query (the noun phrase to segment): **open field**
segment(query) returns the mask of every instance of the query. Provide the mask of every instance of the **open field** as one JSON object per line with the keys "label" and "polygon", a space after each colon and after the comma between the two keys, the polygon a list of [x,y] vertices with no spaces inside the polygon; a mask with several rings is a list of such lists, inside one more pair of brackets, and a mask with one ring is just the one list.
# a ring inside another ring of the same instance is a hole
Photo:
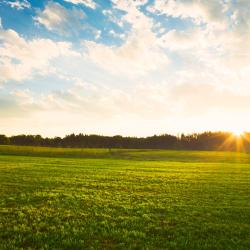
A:
{"label": "open field", "polygon": [[0,249],[108,249],[250,249],[250,155],[242,153],[216,152],[194,152],[153,150],[121,150],[93,149],[65,149],[25,147],[0,146]]}

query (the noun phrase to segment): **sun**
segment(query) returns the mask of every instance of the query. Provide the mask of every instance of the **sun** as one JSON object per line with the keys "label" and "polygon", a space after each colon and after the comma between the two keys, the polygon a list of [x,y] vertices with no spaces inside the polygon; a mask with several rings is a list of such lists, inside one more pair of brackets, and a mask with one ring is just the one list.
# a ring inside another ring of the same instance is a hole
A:
{"label": "sun", "polygon": [[237,137],[242,137],[242,136],[244,133],[244,131],[239,129],[236,129],[232,131],[232,134]]}

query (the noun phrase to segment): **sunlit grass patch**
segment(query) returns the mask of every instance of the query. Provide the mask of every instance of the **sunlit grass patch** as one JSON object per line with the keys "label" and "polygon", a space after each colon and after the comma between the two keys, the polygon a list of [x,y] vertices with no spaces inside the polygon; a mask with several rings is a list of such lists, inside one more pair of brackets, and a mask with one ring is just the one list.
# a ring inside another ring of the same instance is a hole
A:
{"label": "sunlit grass patch", "polygon": [[[84,151],[74,157],[51,157],[56,151],[46,149],[50,157],[40,157],[34,152],[35,157],[5,155],[0,157],[0,207],[1,211],[0,218],[0,249],[18,249],[22,248],[43,249],[249,249],[250,243],[250,195],[249,191],[250,173],[249,156],[245,154],[237,154],[210,152],[187,152],[165,151],[126,151],[118,150],[115,156],[110,157],[108,150],[104,155],[96,157],[84,156]],[[23,148],[23,153],[31,149]],[[12,148],[8,148],[10,154]]]}

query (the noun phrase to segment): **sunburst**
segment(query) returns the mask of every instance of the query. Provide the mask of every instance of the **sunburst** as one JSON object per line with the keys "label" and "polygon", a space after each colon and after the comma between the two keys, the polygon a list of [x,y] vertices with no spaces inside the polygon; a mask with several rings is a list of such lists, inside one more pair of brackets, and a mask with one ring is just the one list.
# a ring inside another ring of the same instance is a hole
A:
{"label": "sunburst", "polygon": [[236,130],[232,131],[232,134],[237,137],[242,137],[244,135],[244,131],[240,129],[234,129]]}
{"label": "sunburst", "polygon": [[249,139],[245,131],[240,129],[234,129],[236,130],[231,130],[231,131],[228,135],[228,136],[225,140],[219,147],[220,151],[222,149],[228,148],[228,149],[232,148],[231,149],[235,148],[236,151],[240,152],[245,151],[245,145],[244,145],[246,141],[250,142],[250,137]]}

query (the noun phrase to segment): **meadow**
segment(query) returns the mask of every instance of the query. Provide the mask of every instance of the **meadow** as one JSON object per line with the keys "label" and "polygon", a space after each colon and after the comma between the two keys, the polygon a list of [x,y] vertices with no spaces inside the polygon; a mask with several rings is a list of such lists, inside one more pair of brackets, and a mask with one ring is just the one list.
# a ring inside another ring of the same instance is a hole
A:
{"label": "meadow", "polygon": [[0,249],[250,249],[250,154],[243,153],[186,151],[100,149],[73,149],[7,146],[0,146]]}

